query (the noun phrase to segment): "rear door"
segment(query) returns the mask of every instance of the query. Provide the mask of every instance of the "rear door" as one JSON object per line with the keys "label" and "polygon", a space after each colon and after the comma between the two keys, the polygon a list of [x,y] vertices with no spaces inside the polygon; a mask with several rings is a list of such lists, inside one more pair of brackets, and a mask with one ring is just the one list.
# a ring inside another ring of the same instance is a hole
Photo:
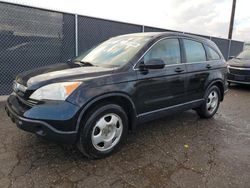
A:
{"label": "rear door", "polygon": [[222,55],[219,55],[219,54],[215,48],[211,46],[205,44],[204,46],[206,50],[207,54],[207,64],[211,66],[210,67],[211,70],[219,68],[225,68],[224,60],[223,59]]}
{"label": "rear door", "polygon": [[187,79],[188,83],[187,92],[187,100],[190,101],[197,100],[203,98],[205,85],[209,77],[210,71],[212,67],[207,60],[207,57],[205,48],[203,44],[203,43],[188,38],[184,38],[182,39],[183,51],[184,53],[187,71]]}
{"label": "rear door", "polygon": [[184,64],[182,64],[181,57],[180,44],[178,38],[167,38],[159,41],[152,46],[138,64],[149,61],[151,59],[162,59],[165,63],[165,67],[162,69],[151,69],[146,72],[136,69],[137,73],[138,80],[136,88],[137,98],[138,113],[140,114],[150,112],[183,103],[186,101],[185,94],[185,80],[186,68]]}

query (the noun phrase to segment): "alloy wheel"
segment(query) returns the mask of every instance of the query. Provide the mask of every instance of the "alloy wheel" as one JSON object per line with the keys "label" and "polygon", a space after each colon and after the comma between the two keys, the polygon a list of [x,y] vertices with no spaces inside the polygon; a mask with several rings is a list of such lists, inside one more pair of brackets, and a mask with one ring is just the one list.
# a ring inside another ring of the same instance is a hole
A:
{"label": "alloy wheel", "polygon": [[91,137],[93,146],[99,151],[107,151],[113,148],[119,141],[121,137],[123,130],[123,126],[121,118],[116,114],[112,113],[102,116],[99,120],[98,120],[93,128],[92,135]]}
{"label": "alloy wheel", "polygon": [[206,106],[208,113],[211,114],[216,110],[219,102],[219,96],[217,91],[216,90],[212,90],[208,96]]}

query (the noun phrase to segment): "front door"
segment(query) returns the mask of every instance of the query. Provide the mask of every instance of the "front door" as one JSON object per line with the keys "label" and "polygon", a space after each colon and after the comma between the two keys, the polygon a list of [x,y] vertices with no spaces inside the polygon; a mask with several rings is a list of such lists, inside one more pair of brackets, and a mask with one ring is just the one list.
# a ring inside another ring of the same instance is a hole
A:
{"label": "front door", "polygon": [[[165,108],[180,104],[186,102],[185,91],[185,79],[186,69],[185,64],[181,64],[181,57],[179,40],[176,38],[167,38],[161,40],[154,44],[137,65],[136,69],[137,73],[138,81],[136,87],[136,92],[137,98],[136,102],[138,107],[137,112],[139,114],[148,113]],[[165,67],[162,69],[153,69],[143,70],[138,69],[140,62],[145,64],[153,59],[160,59],[165,62]]]}

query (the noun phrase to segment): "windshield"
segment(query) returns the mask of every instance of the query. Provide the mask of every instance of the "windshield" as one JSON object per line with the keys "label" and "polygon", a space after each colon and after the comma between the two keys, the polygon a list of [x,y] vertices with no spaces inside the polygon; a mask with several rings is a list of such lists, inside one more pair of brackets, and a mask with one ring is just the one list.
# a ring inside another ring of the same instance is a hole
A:
{"label": "windshield", "polygon": [[250,50],[247,50],[242,52],[235,58],[239,59],[243,59],[250,60]]}
{"label": "windshield", "polygon": [[106,41],[87,51],[77,57],[74,61],[75,62],[79,62],[86,63],[90,64],[94,66],[107,67],[120,67],[129,62],[133,57],[147,42],[150,38],[149,36],[132,36],[126,35],[128,36],[120,36],[112,38]]}

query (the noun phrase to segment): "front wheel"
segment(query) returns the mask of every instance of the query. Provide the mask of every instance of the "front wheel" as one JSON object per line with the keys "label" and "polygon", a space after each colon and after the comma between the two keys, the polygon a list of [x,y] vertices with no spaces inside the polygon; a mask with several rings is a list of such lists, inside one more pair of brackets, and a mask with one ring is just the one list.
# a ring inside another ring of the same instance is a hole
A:
{"label": "front wheel", "polygon": [[80,151],[86,156],[90,158],[103,158],[111,154],[117,150],[121,144],[125,139],[127,135],[128,129],[128,119],[126,114],[122,107],[118,105],[114,104],[102,104],[104,105],[99,105],[91,111],[87,117],[87,120],[83,122],[82,128],[81,128],[77,145]]}
{"label": "front wheel", "polygon": [[203,104],[202,104],[200,108],[197,109],[197,112],[200,117],[205,118],[210,118],[214,116],[214,115],[217,111],[219,107],[221,95],[219,88],[216,86],[211,86],[207,91],[205,95],[205,99]]}

